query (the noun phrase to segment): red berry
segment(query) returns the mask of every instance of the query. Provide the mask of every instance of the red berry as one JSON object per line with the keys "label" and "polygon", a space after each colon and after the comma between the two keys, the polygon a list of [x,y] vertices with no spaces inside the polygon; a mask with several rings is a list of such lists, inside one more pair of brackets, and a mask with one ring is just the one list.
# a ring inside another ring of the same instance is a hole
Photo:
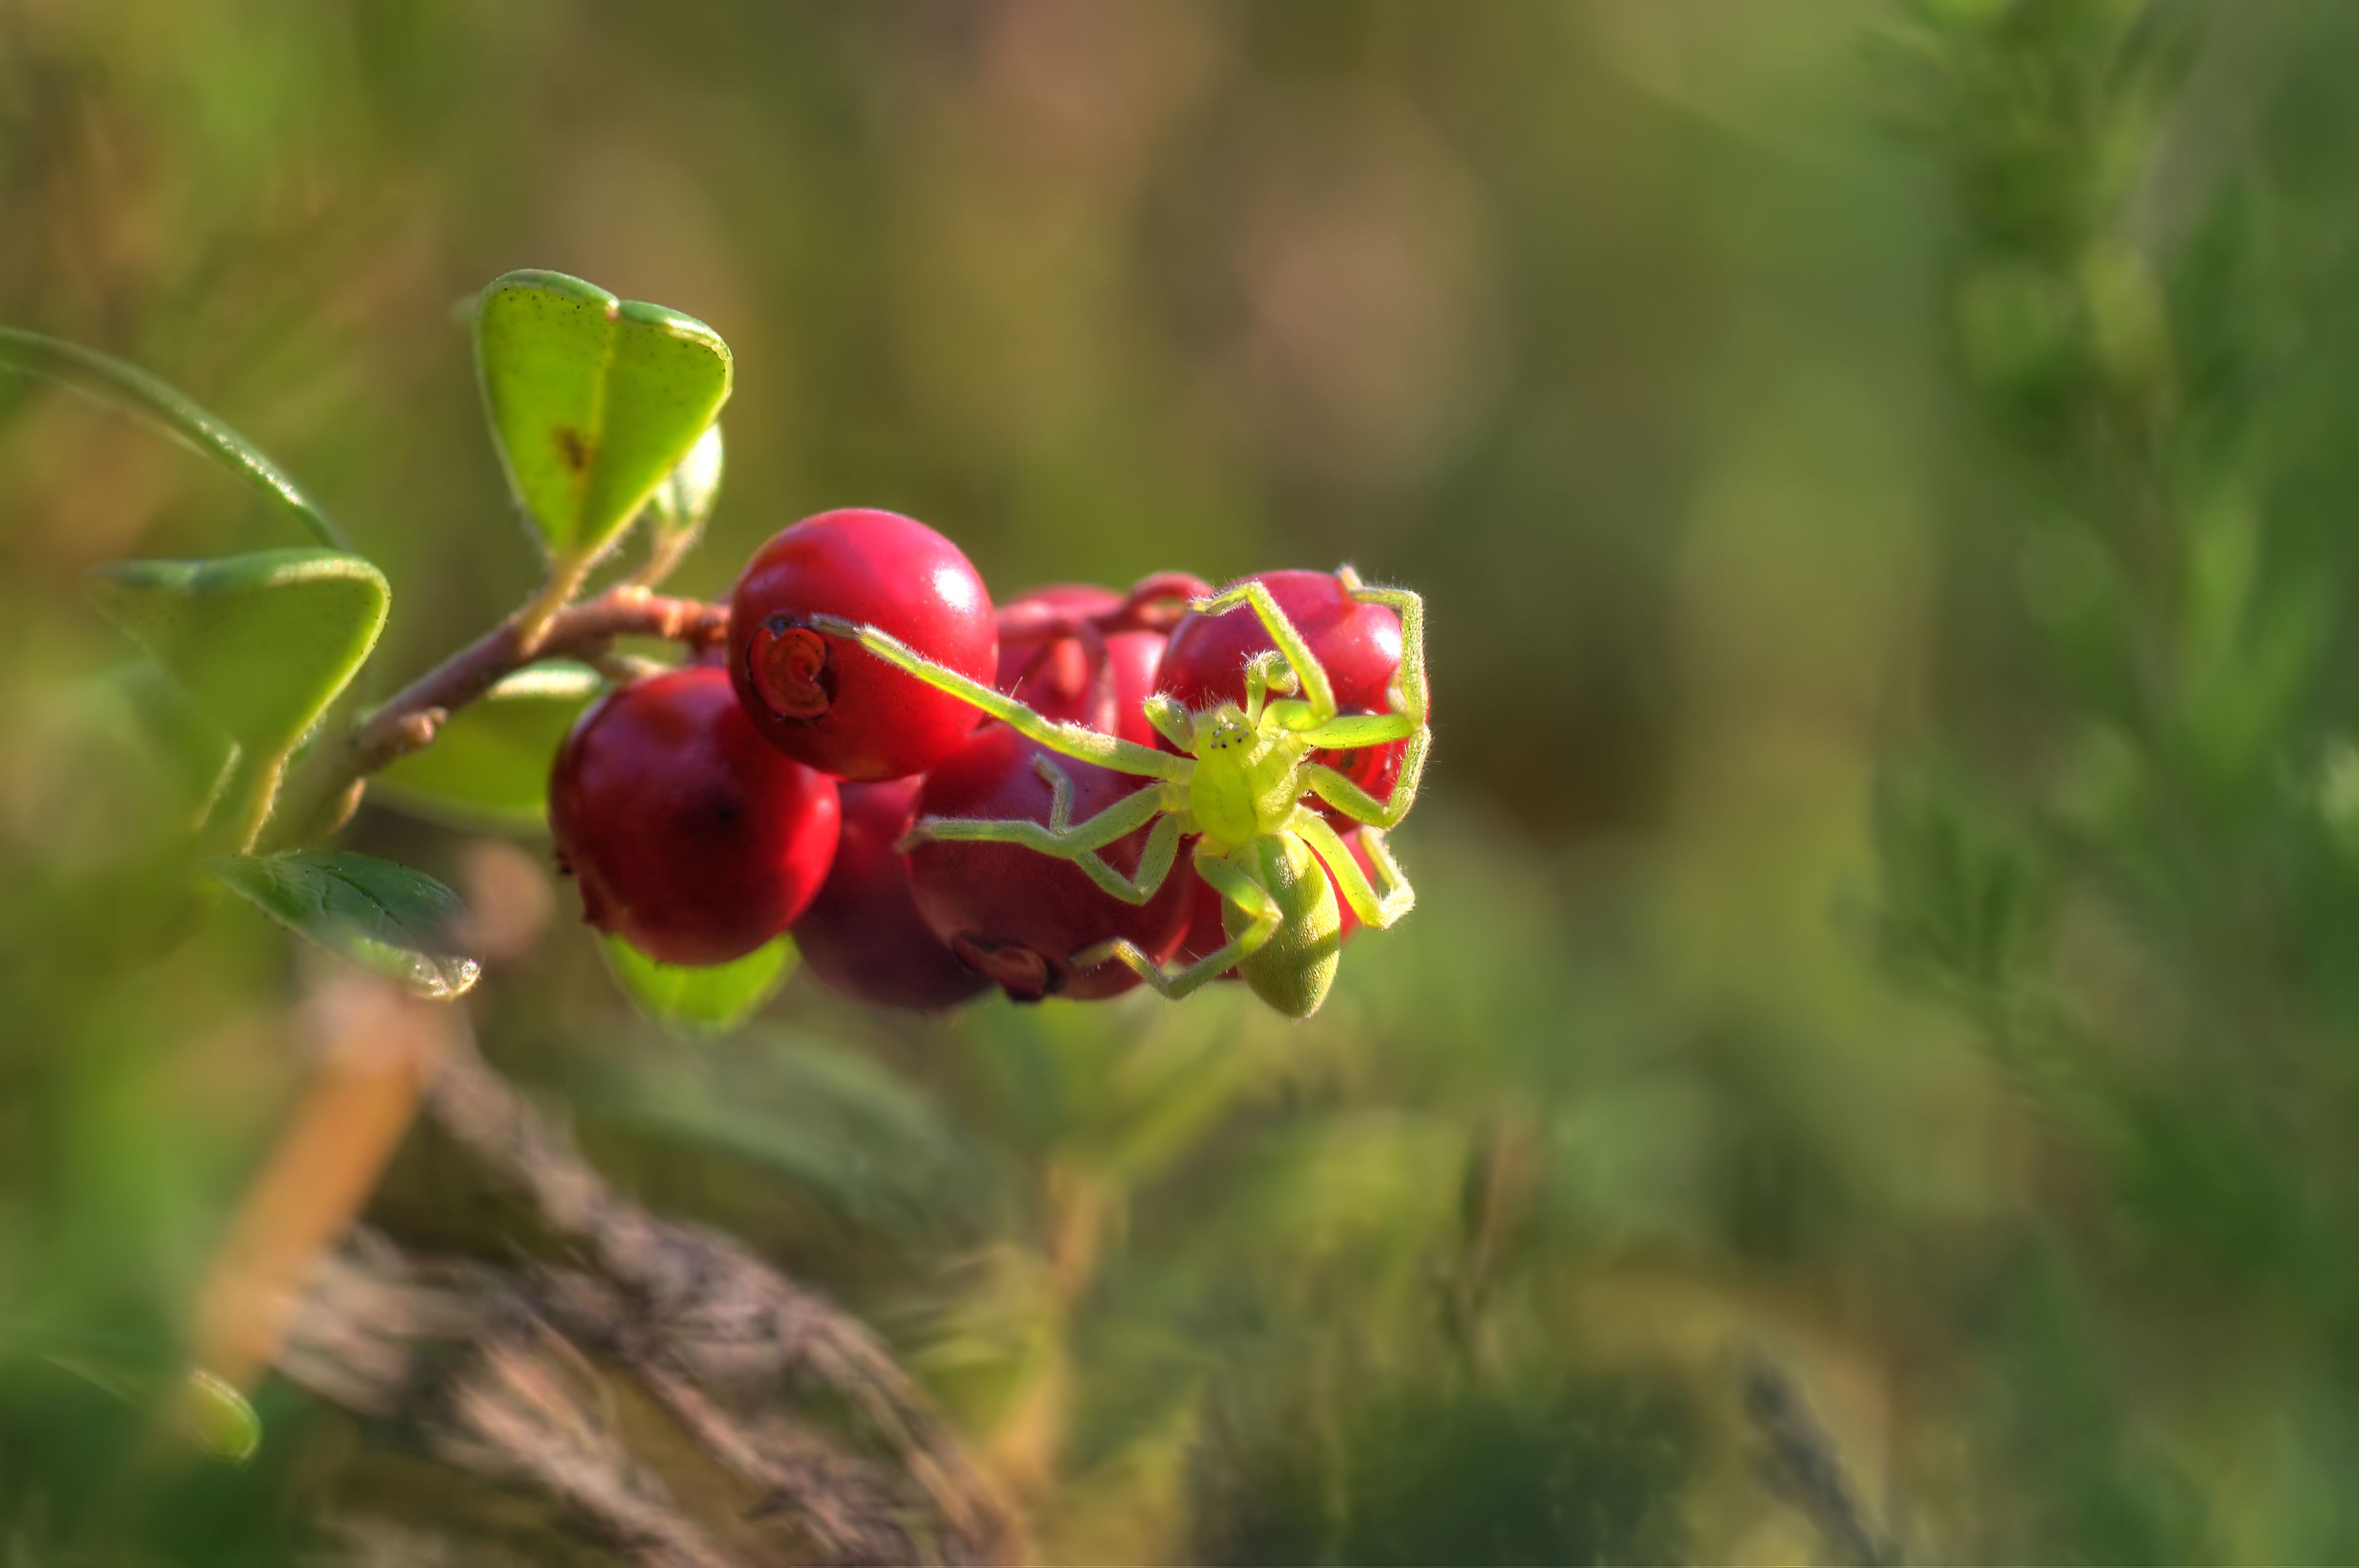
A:
{"label": "red berry", "polygon": [[877,659],[853,643],[810,630],[808,618],[820,612],[880,627],[919,653],[977,681],[989,682],[996,666],[997,641],[993,604],[974,567],[947,538],[919,522],[889,512],[848,508],[808,518],[780,532],[753,556],[733,595],[728,666],[740,699],[761,734],[788,756],[842,778],[868,783],[921,772],[956,749],[973,731],[981,715],[969,705]]}
{"label": "red berry", "polygon": [[827,874],[840,832],[836,784],[763,743],[720,669],[690,665],[632,683],[608,694],[583,714],[559,752],[550,784],[549,820],[560,863],[579,881],[586,921],[666,963],[702,967],[743,957],[781,934],[812,899]]}
{"label": "red berry", "polygon": [[1030,590],[1002,607],[1000,648],[995,685],[1048,719],[1082,724],[1151,747],[1158,738],[1142,713],[1166,640],[1161,633],[1144,630],[1117,631],[1099,636],[1112,677],[1113,720],[1100,708],[1108,694],[1086,637],[1067,629],[1071,623],[1115,614],[1125,602],[1123,594],[1089,585],[1056,585]]}
{"label": "red berry", "polygon": [[858,1001],[924,1011],[946,1010],[982,992],[991,982],[960,962],[927,924],[916,906],[908,864],[895,846],[912,824],[922,780],[915,778],[841,786],[842,832],[832,868],[816,897],[791,928],[806,966],[827,988]]}
{"label": "red berry", "polygon": [[[1141,983],[1133,972],[1115,961],[1077,972],[1069,960],[1084,947],[1124,935],[1158,960],[1168,958],[1186,931],[1188,882],[1180,867],[1143,906],[1111,897],[1072,863],[1011,844],[929,841],[916,846],[908,857],[917,903],[929,925],[964,963],[987,975],[1019,1001],[1056,995],[1086,1000],[1112,996]],[[1060,757],[1000,724],[991,724],[928,775],[918,804],[920,816],[1048,821],[1053,791],[1034,765],[1037,756],[1051,755],[1075,785],[1072,820],[1079,822],[1153,782]],[[1149,829],[1144,827],[1101,851],[1111,866],[1127,875],[1135,871]]]}
{"label": "red berry", "polygon": [[[1221,948],[1230,939],[1223,925],[1224,898],[1190,866],[1174,875],[1184,875],[1190,886],[1190,922],[1176,957],[1181,964],[1192,963]],[[1338,942],[1348,941],[1362,924],[1348,900],[1344,898],[1340,882],[1321,858],[1321,863],[1334,889],[1340,917]],[[1381,886],[1359,830],[1341,834],[1346,847],[1372,884]],[[1224,981],[1243,979],[1234,966],[1217,978]]]}
{"label": "red berry", "polygon": [[[1341,714],[1389,712],[1388,688],[1398,670],[1402,646],[1398,619],[1391,608],[1355,601],[1333,574],[1301,570],[1280,570],[1257,574],[1327,671]],[[1245,701],[1245,666],[1253,655],[1275,647],[1251,607],[1240,606],[1214,617],[1190,613],[1173,628],[1156,675],[1155,690],[1169,693],[1194,711],[1223,701]],[[1405,740],[1378,747],[1316,752],[1311,758],[1343,773],[1380,801],[1390,795],[1406,747]],[[1312,803],[1341,827],[1351,819],[1314,797]]]}

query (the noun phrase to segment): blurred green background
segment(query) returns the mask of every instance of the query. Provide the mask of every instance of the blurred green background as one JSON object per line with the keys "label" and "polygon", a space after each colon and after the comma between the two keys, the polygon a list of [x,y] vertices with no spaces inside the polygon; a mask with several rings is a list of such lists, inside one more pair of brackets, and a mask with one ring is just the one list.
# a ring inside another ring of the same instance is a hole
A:
{"label": "blurred green background", "polygon": [[[2348,1561],[2359,1556],[2359,788],[2349,498],[2359,490],[2359,11],[2334,0],[1203,0],[672,1],[0,0],[0,318],[125,355],[219,410],[325,500],[395,585],[378,693],[495,622],[532,588],[452,308],[510,267],[554,267],[704,319],[737,353],[725,496],[679,590],[714,595],[777,527],[838,504],[902,509],[954,536],[1002,598],[1035,582],[1353,563],[1429,598],[1437,740],[1421,806],[1394,839],[1421,900],[1404,925],[1354,942],[1325,1011],[1288,1026],[1237,989],[905,1020],[843,1006],[799,980],[742,1037],[683,1044],[632,1020],[538,845],[479,840],[365,810],[350,841],[430,869],[511,922],[471,1008],[488,1055],[567,1114],[625,1191],[725,1227],[878,1324],[1025,1512],[1028,1554],[1065,1562]],[[103,679],[125,649],[77,596],[92,564],[295,543],[236,483],[127,420],[29,381],[0,383],[0,1563],[80,1562],[114,1495],[104,1394],[42,1371],[66,1353],[168,1364],[191,1291],[299,1082],[298,960],[249,911],[182,907],[146,876],[159,830],[135,720]],[[126,1534],[163,1562],[312,1561],[368,1518],[456,1530],[359,1428],[274,1388],[263,1460],[194,1475]],[[370,1217],[403,1242],[501,1256],[505,1239],[430,1146],[407,1148]],[[1841,1465],[1860,1530],[1848,1536],[1766,1409],[1784,1399]],[[500,1551],[554,1563],[583,1549],[512,1530]]]}

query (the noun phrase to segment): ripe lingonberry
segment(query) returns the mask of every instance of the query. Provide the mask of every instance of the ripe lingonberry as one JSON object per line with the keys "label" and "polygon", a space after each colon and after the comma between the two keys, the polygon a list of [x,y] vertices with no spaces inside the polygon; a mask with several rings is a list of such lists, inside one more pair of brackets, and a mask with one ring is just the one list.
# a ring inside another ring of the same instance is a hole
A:
{"label": "ripe lingonberry", "polygon": [[[1181,964],[1191,963],[1217,950],[1230,939],[1223,921],[1226,901],[1190,866],[1183,866],[1173,872],[1190,882],[1191,915],[1189,927],[1176,956]],[[1334,890],[1340,919],[1338,943],[1348,941],[1363,925],[1332,872],[1321,863]],[[1344,844],[1363,872],[1375,885],[1384,885],[1368,855],[1358,829],[1340,834]],[[1239,971],[1233,967],[1216,978],[1224,980],[1242,979]]]}
{"label": "ripe lingonberry", "polygon": [[843,509],[810,517],[780,532],[753,556],[732,597],[728,670],[744,707],[763,736],[789,757],[842,778],[867,783],[921,772],[955,750],[973,731],[979,717],[972,707],[888,665],[855,644],[812,630],[807,618],[820,612],[880,627],[922,654],[977,681],[990,681],[996,665],[997,640],[993,606],[979,575],[962,553],[938,532],[910,518],[880,510]]}
{"label": "ripe lingonberry", "polygon": [[946,1010],[987,989],[990,980],[962,964],[925,922],[916,904],[908,865],[896,846],[912,824],[922,779],[915,777],[841,787],[842,829],[833,865],[818,894],[791,928],[806,967],[829,989],[859,1001],[923,1011]]}
{"label": "ripe lingonberry", "polygon": [[721,669],[691,665],[640,680],[611,692],[583,714],[559,752],[551,776],[549,816],[560,860],[579,882],[586,921],[666,963],[694,966],[718,964],[746,955],[779,935],[804,909],[825,879],[840,831],[835,782],[778,752],[757,735]]}
{"label": "ripe lingonberry", "polygon": [[[1175,874],[1144,904],[1131,905],[1109,895],[1075,864],[1006,843],[932,840],[918,844],[907,857],[917,903],[929,925],[967,965],[987,975],[1015,1000],[1030,1000],[1051,995],[1087,1000],[1112,996],[1140,984],[1137,976],[1117,962],[1076,971],[1071,956],[1114,937],[1125,937],[1159,959],[1168,958],[1185,933],[1189,912],[1187,881]],[[1065,771],[1073,785],[1072,820],[1083,820],[1153,782],[1053,754],[1004,725],[994,723],[929,773],[918,802],[919,816],[1049,822],[1054,792],[1036,763],[1045,757]],[[1105,861],[1125,875],[1135,874],[1148,832],[1142,828],[1102,850]]]}
{"label": "ripe lingonberry", "polygon": [[1142,712],[1166,642],[1162,634],[1142,629],[1088,634],[1078,630],[1083,622],[1114,617],[1126,602],[1124,594],[1093,585],[1065,584],[1031,589],[1002,607],[999,659],[995,685],[1050,719],[1082,724],[1142,745],[1155,746],[1158,737]]}
{"label": "ripe lingonberry", "polygon": [[[1402,651],[1399,618],[1390,608],[1359,602],[1334,574],[1304,570],[1279,570],[1256,574],[1293,622],[1328,674],[1340,711],[1343,715],[1379,713],[1389,710],[1387,690],[1398,671]],[[1252,656],[1275,647],[1261,622],[1249,609],[1240,607],[1212,617],[1190,612],[1172,629],[1157,672],[1155,690],[1170,694],[1193,711],[1224,701],[1242,704],[1246,697],[1245,666]],[[1333,767],[1380,800],[1388,796],[1399,773],[1406,741],[1381,746],[1312,752],[1311,760]],[[1341,828],[1350,825],[1347,816],[1314,797],[1311,803]]]}

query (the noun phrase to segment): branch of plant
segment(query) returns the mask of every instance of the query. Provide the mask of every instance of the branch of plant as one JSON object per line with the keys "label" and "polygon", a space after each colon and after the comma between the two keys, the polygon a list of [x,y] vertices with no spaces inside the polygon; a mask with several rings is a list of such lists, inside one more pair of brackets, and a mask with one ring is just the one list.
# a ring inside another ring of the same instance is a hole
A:
{"label": "branch of plant", "polygon": [[[215,1356],[245,1374],[264,1356],[296,1381],[359,1413],[405,1424],[444,1461],[550,1496],[606,1542],[657,1568],[720,1568],[734,1563],[617,1429],[596,1367],[636,1379],[722,1469],[761,1494],[751,1516],[810,1537],[823,1562],[1008,1561],[1013,1518],[882,1342],[845,1310],[719,1233],[659,1217],[612,1190],[564,1132],[476,1052],[463,1012],[353,979],[354,996],[374,989],[400,1014],[396,1025],[432,1032],[432,1049],[386,1065],[405,1074],[431,1056],[424,1108],[451,1143],[528,1204],[571,1252],[567,1265],[506,1272],[474,1264],[420,1265],[364,1235],[331,1252],[317,1212],[287,1223],[286,1183],[265,1180],[247,1207],[277,1217],[232,1259],[269,1258],[270,1301],[255,1292],[251,1266],[235,1274],[249,1286],[214,1302]],[[322,1137],[353,1119],[305,1117],[287,1145],[320,1154]],[[374,1183],[332,1180],[342,1230]],[[852,1417],[850,1434],[806,1418],[810,1411]],[[397,1097],[403,1113],[413,1104],[406,1076]],[[389,1126],[378,1107],[362,1119]]]}
{"label": "branch of plant", "polygon": [[659,1217],[608,1188],[568,1137],[476,1054],[461,1012],[452,1011],[454,1046],[445,1056],[426,1108],[441,1132],[531,1203],[545,1225],[637,1305],[639,1343],[660,1347],[659,1362],[709,1392],[766,1407],[788,1386],[824,1386],[890,1450],[915,1484],[957,1556],[988,1556],[1013,1526],[1006,1502],[972,1464],[915,1383],[872,1331],[828,1298],[776,1270],[733,1238],[700,1227]]}
{"label": "branch of plant", "polygon": [[411,682],[357,723],[334,754],[314,769],[299,808],[284,813],[277,838],[293,842],[332,829],[347,815],[355,785],[400,757],[430,743],[451,714],[484,697],[505,677],[548,659],[570,658],[600,665],[618,637],[639,636],[679,642],[693,649],[708,646],[726,636],[727,606],[658,593],[625,583],[548,614],[536,600]]}

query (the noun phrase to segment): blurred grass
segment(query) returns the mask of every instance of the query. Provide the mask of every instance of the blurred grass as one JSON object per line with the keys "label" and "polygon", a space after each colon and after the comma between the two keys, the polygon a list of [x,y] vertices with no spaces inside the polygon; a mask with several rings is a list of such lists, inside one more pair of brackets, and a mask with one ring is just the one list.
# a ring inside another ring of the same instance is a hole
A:
{"label": "blurred grass", "polygon": [[[396,587],[378,691],[495,620],[531,586],[450,307],[507,267],[554,266],[711,321],[738,355],[723,500],[679,586],[714,593],[774,528],[837,503],[899,507],[952,533],[1003,596],[1035,581],[1353,562],[1430,596],[1437,695],[1430,797],[1396,840],[1422,896],[1406,925],[1354,942],[1326,1011],[1291,1028],[1234,992],[897,1021],[795,986],[751,1034],[688,1046],[631,1022],[560,890],[533,859],[372,811],[354,842],[434,871],[521,923],[470,1006],[493,1056],[571,1107],[599,1162],[651,1202],[722,1224],[880,1321],[1030,1511],[1035,1552],[1056,1561],[1813,1561],[1836,1552],[1768,1476],[1739,1395],[1746,1357],[1784,1368],[1832,1434],[1877,1529],[1930,1559],[2347,1561],[2359,1550],[2359,1281],[2347,1263],[2359,874],[2350,773],[2349,535],[2354,21],[2330,0],[1782,0],[1433,5],[981,0],[875,5],[0,0],[0,318],[122,353],[214,406],[325,499]],[[179,784],[95,684],[125,655],[74,590],[90,564],[292,543],[233,480],[67,395],[0,381],[0,1537],[13,1563],[141,1546],[166,1561],[289,1561],[340,1510],[400,1519],[434,1488],[352,1433],[298,1460],[299,1433],[340,1422],[275,1390],[259,1466],[192,1476],[130,1510],[109,1489],[119,1411],[42,1357],[170,1366],[180,1309],[298,1078],[290,958],[252,914],[176,892],[161,832]],[[510,1222],[419,1140],[372,1215],[404,1240],[502,1255]],[[538,1563],[574,1550],[506,1524],[499,1549]]]}

